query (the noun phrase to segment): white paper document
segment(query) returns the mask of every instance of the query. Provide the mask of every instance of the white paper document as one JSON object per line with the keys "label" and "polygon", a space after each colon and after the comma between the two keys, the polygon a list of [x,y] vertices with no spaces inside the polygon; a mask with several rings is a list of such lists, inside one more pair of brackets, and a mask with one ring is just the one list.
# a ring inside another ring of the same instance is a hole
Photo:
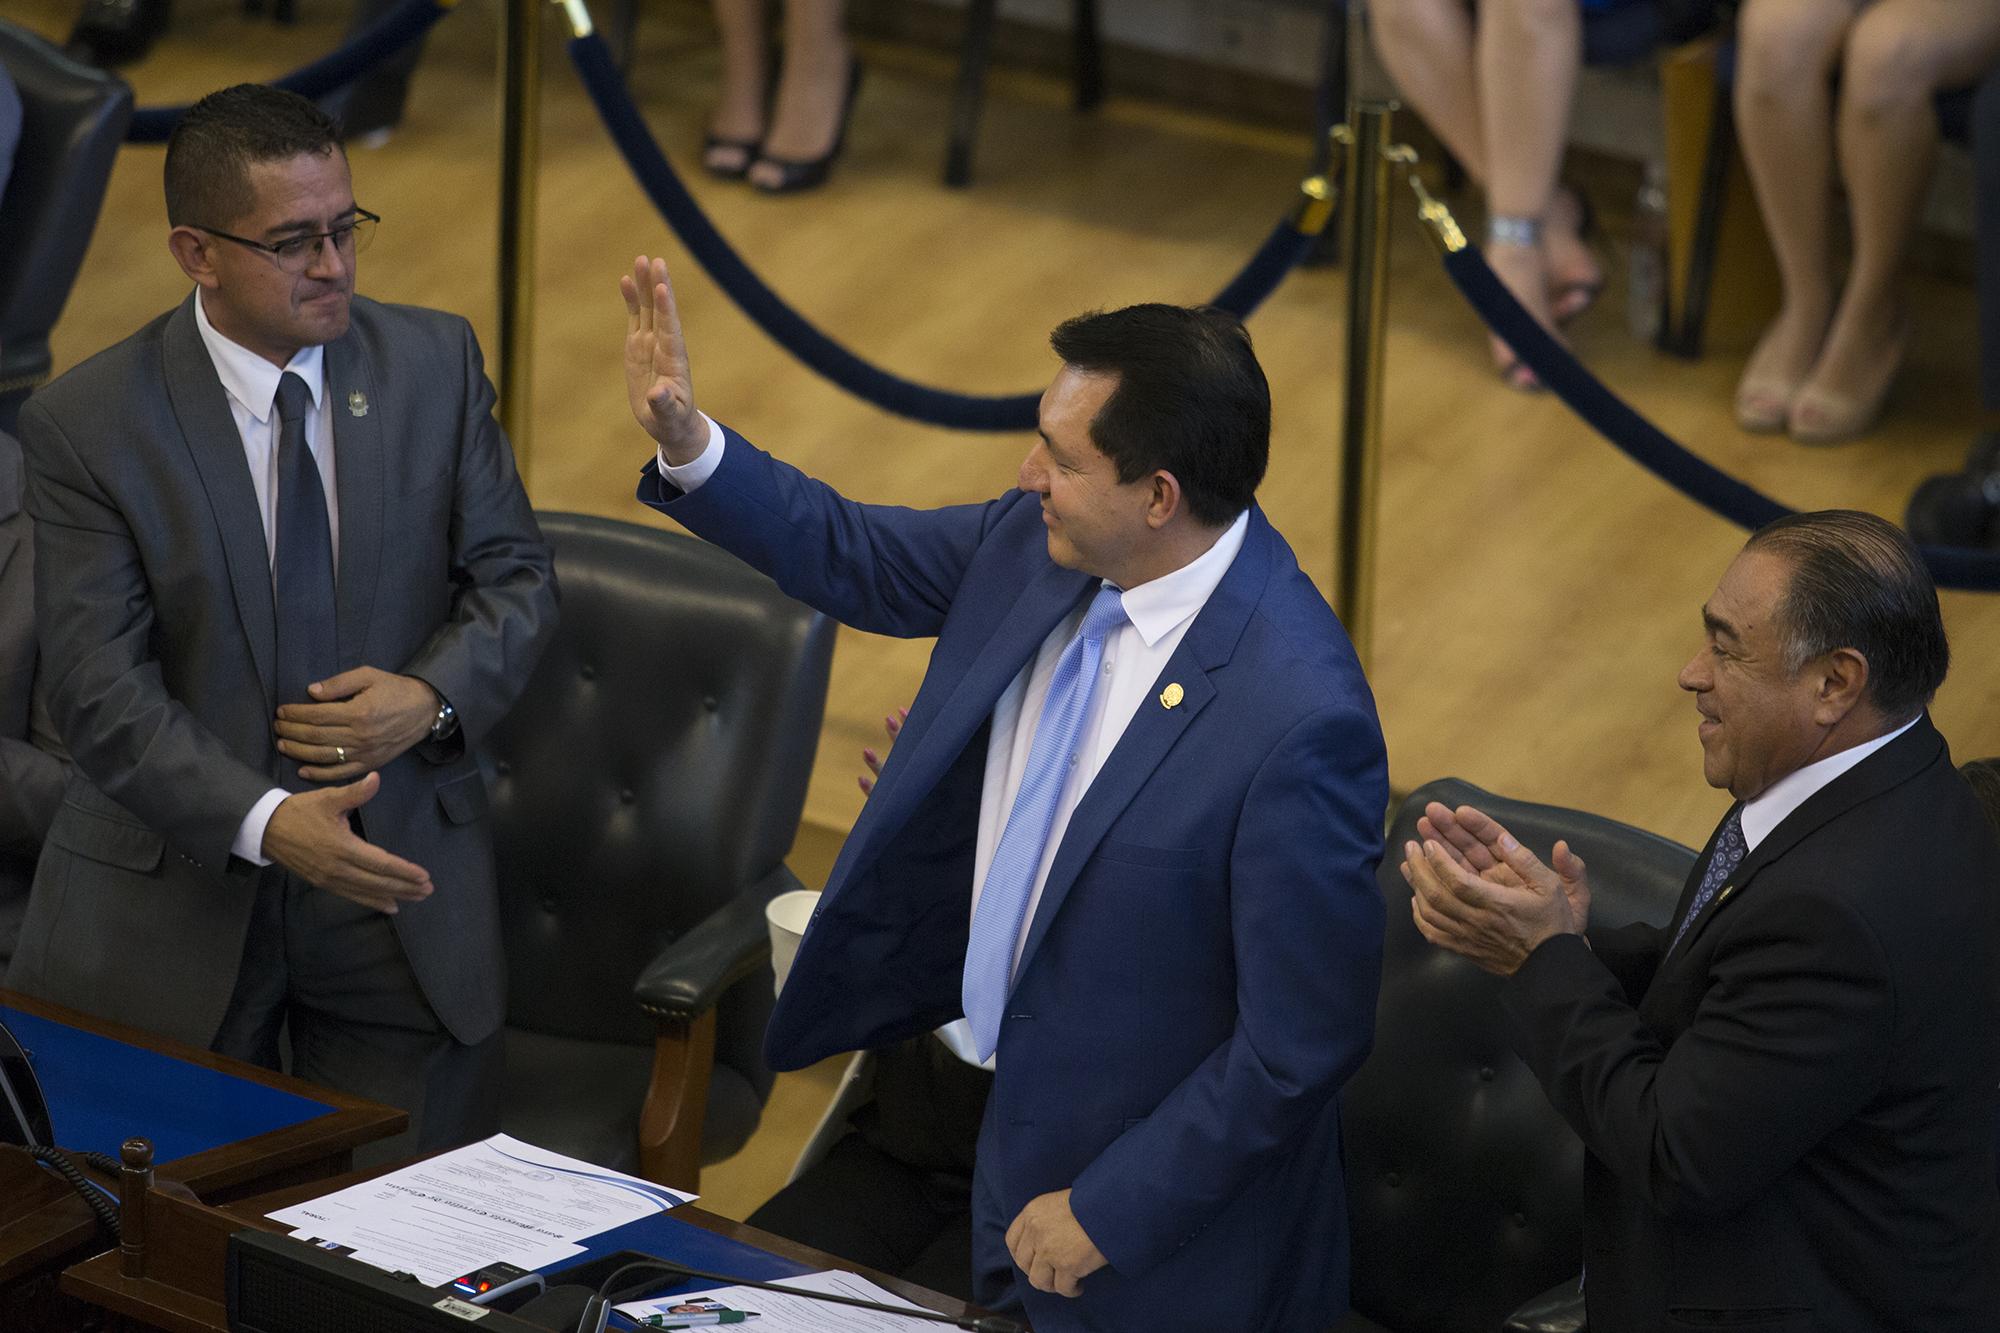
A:
{"label": "white paper document", "polygon": [[[615,1310],[644,1326],[673,1327],[677,1316],[734,1310],[752,1313],[756,1316],[733,1326],[747,1333],[909,1333],[932,1325],[898,1316],[756,1288],[734,1286],[615,1305]],[[873,1301],[914,1311],[922,1308],[853,1273],[827,1271],[779,1280],[781,1286]],[[650,1326],[649,1318],[662,1322]]]}
{"label": "white paper document", "polygon": [[406,1271],[433,1287],[503,1260],[527,1269],[544,1267],[582,1252],[581,1240],[687,1201],[695,1196],[536,1147],[502,1134],[267,1216],[295,1229],[293,1234],[391,1271]]}

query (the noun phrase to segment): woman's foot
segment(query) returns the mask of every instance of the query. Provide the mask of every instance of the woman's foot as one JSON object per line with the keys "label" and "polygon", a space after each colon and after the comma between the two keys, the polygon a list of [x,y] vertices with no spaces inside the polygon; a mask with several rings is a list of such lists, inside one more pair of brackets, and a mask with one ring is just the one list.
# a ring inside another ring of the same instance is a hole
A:
{"label": "woman's foot", "polygon": [[703,166],[712,174],[726,178],[741,178],[756,159],[765,134],[766,90],[764,79],[746,76],[726,77],[720,99],[706,131],[702,155]]}
{"label": "woman's foot", "polygon": [[1823,310],[1796,303],[1785,305],[1759,341],[1747,363],[1735,394],[1734,411],[1739,426],[1749,432],[1770,433],[1786,429],[1792,407],[1826,339],[1827,315]]}
{"label": "woman's foot", "polygon": [[1596,227],[1587,200],[1572,187],[1559,185],[1542,219],[1541,248],[1546,267],[1550,314],[1557,325],[1565,325],[1589,310],[1603,292],[1606,281],[1604,270],[1589,242]]}
{"label": "woman's foot", "polygon": [[1885,304],[1882,308],[1865,311],[1842,309],[1820,355],[1791,405],[1786,426],[1794,441],[1822,445],[1846,440],[1868,432],[1880,415],[1910,346],[1912,325],[1905,310]]}
{"label": "woman's foot", "polygon": [[[1553,333],[1554,325],[1549,303],[1549,273],[1541,242],[1535,228],[1518,219],[1492,219],[1484,253],[1495,274],[1536,320]],[[1542,387],[1538,378],[1500,338],[1489,338],[1496,368],[1507,385],[1521,391],[1537,391]]]}
{"label": "woman's foot", "polygon": [[840,148],[859,68],[845,42],[830,50],[787,50],[770,130],[747,174],[752,186],[777,193],[800,188],[800,168],[818,168],[811,185],[824,180],[826,167]]}

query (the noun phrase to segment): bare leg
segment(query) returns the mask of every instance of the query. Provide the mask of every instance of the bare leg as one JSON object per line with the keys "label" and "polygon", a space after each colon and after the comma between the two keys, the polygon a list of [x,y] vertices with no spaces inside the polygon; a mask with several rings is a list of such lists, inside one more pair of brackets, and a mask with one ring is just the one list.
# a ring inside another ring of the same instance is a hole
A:
{"label": "bare leg", "polygon": [[709,125],[710,139],[728,142],[712,143],[704,152],[704,163],[713,171],[738,175],[750,164],[754,147],[764,136],[768,49],[765,0],[713,0],[723,59],[723,80],[720,98]]}
{"label": "bare leg", "polygon": [[1739,22],[1739,58],[1734,98],[1740,143],[1781,274],[1781,310],[1750,358],[1737,391],[1736,414],[1747,430],[1779,430],[1818,352],[1834,305],[1830,249],[1833,155],[1831,77],[1844,37],[1856,14],[1856,0],[1749,0]]}
{"label": "bare leg", "polygon": [[1485,142],[1478,97],[1472,13],[1463,0],[1383,0],[1371,9],[1374,45],[1402,96],[1481,188],[1486,185]]}
{"label": "bare leg", "polygon": [[[786,0],[784,62],[770,134],[764,143],[764,157],[802,162],[821,157],[831,151],[840,132],[853,59],[844,30],[844,0]],[[783,173],[770,164],[757,164],[750,171],[752,183],[776,184]]]}
{"label": "bare leg", "polygon": [[1878,0],[1855,21],[1845,46],[1838,126],[1839,153],[1853,225],[1853,261],[1825,345],[1791,413],[1794,435],[1813,440],[1844,438],[1865,430],[1879,412],[1907,346],[1908,322],[1896,281],[1909,239],[1915,226],[1936,153],[1938,135],[1934,99],[1937,90],[1973,83],[2000,58],[2000,6],[1956,0]]}
{"label": "bare leg", "polygon": [[[1570,105],[1581,57],[1581,19],[1576,0],[1481,0],[1476,55],[1490,214],[1497,218],[1544,219],[1550,212],[1565,144]],[[1487,254],[1498,275],[1538,320],[1553,327],[1548,290],[1549,264],[1540,246],[1493,243]]]}

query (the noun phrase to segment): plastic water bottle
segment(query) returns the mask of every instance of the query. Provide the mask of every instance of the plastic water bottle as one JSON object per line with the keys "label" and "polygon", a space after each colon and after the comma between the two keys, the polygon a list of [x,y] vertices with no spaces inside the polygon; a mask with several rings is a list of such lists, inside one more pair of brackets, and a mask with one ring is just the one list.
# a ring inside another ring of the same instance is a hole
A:
{"label": "plastic water bottle", "polygon": [[1628,263],[1627,324],[1634,337],[1652,344],[1658,341],[1662,330],[1665,308],[1666,284],[1667,204],[1665,164],[1649,159],[1635,201],[1631,249]]}

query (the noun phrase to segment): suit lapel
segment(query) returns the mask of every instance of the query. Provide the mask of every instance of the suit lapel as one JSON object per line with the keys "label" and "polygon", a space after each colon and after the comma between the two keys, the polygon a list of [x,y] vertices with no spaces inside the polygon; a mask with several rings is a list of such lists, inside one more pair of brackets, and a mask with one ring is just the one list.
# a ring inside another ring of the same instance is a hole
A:
{"label": "suit lapel", "polygon": [[331,415],[340,521],[337,585],[337,638],[341,668],[346,671],[362,664],[379,572],[383,527],[385,461],[380,395],[352,327],[346,335],[325,347],[327,392],[332,396]]}
{"label": "suit lapel", "polygon": [[[1028,585],[988,639],[961,650],[972,655],[943,701],[931,710],[921,696],[898,742],[898,752],[907,756],[904,763],[885,770],[884,779],[870,799],[830,882],[837,883],[851,866],[867,864],[905,823],[991,716],[998,699],[1059,622],[1077,606],[1087,588],[1096,586],[1096,578],[1050,564]],[[939,673],[945,664],[933,663],[932,673]]]}
{"label": "suit lapel", "polygon": [[[1688,953],[1703,930],[1730,904],[1748,892],[1759,873],[1812,833],[1860,804],[1906,781],[1939,759],[1945,744],[1926,714],[1910,730],[1820,789],[1787,816],[1747,856],[1689,927],[1677,955]],[[1706,872],[1708,854],[1697,862],[1696,874]]]}
{"label": "suit lapel", "polygon": [[[1051,866],[1016,969],[1017,976],[1024,974],[1082,869],[1118,816],[1123,813],[1193,720],[1217,694],[1210,673],[1228,662],[1268,581],[1273,535],[1261,512],[1253,507],[1244,545],[1187,632],[1073,812]],[[1183,700],[1173,708],[1163,706],[1156,689],[1169,682],[1182,685]]]}
{"label": "suit lapel", "polygon": [[192,295],[168,318],[162,340],[168,398],[184,441],[198,472],[218,526],[232,590],[269,711],[275,688],[275,623],[270,562],[264,528],[242,442],[223,389],[196,326]]}

